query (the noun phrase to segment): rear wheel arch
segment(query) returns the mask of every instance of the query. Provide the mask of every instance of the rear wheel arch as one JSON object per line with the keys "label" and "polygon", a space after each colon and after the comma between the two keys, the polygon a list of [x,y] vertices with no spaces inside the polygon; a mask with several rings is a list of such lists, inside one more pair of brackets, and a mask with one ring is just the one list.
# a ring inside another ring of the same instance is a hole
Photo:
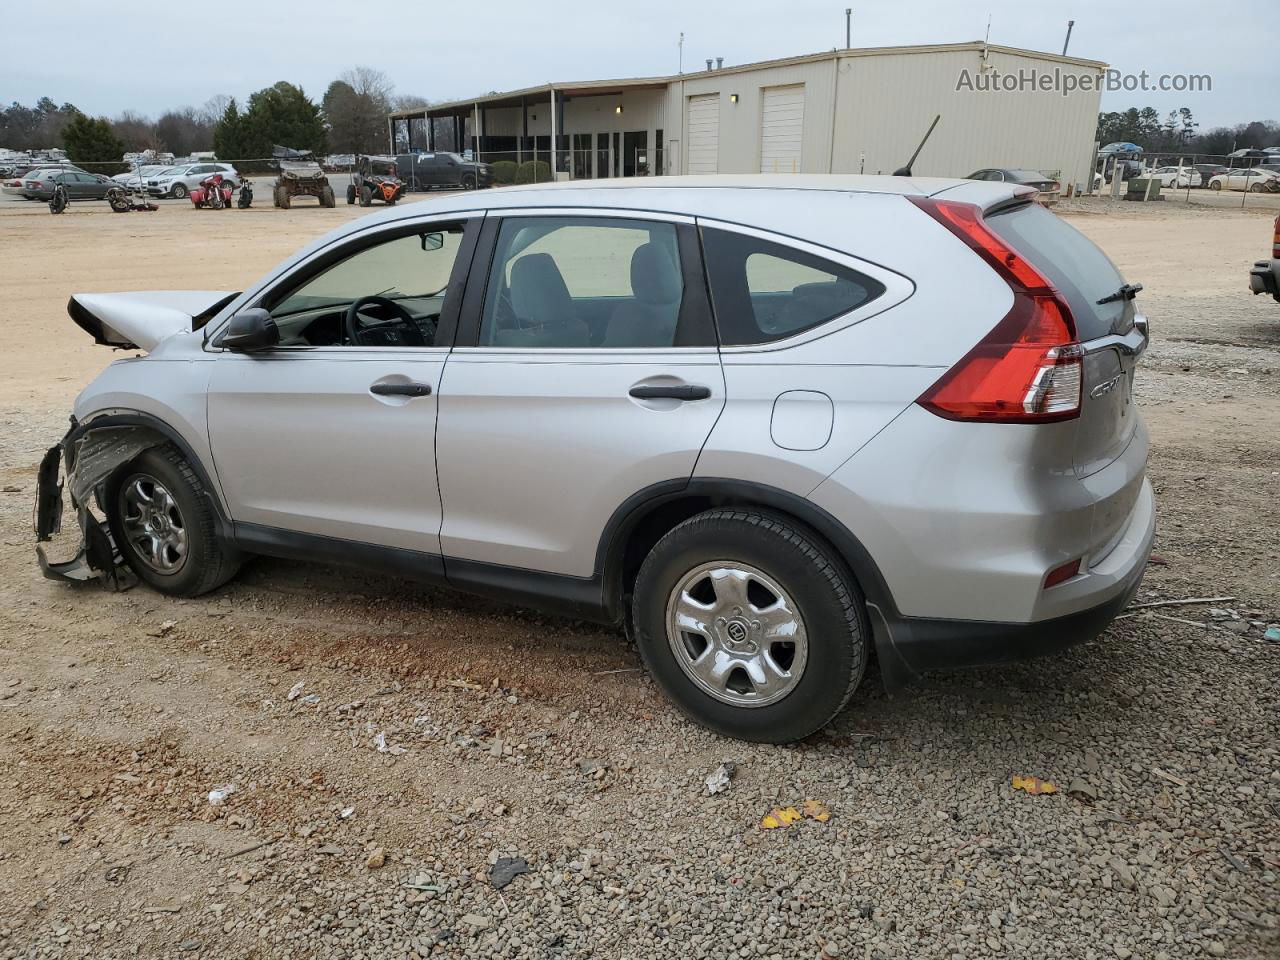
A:
{"label": "rear wheel arch", "polygon": [[848,528],[825,510],[805,498],[781,489],[747,481],[713,478],[697,478],[690,481],[676,480],[655,484],[634,494],[615,511],[604,531],[598,547],[596,569],[603,581],[603,601],[611,620],[625,617],[627,600],[640,567],[650,550],[666,533],[688,519],[707,510],[725,507],[744,508],[766,513],[798,528],[841,560],[869,602],[893,611],[895,607],[881,572],[868,551]]}

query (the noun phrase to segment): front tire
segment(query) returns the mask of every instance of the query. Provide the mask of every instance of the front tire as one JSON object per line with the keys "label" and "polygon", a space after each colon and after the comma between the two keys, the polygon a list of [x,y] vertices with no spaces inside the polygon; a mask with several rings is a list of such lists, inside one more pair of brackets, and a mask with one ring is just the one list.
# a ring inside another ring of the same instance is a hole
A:
{"label": "front tire", "polygon": [[462,178],[461,183],[464,190],[468,191],[475,190],[477,185],[476,178],[471,175],[464,175]]}
{"label": "front tire", "polygon": [[368,186],[362,186],[359,190],[359,202],[360,206],[365,207],[371,206],[372,200],[372,192]]}
{"label": "front tire", "polygon": [[322,206],[328,208],[334,208],[336,204],[335,194],[331,186],[326,185],[322,189],[319,197]]}
{"label": "front tire", "polygon": [[113,538],[136,576],[161,593],[189,598],[208,592],[229,580],[239,568],[239,556],[217,538],[216,520],[210,496],[196,473],[178,450],[168,444],[147,450],[115,474],[107,484],[103,500],[108,506],[108,521]]}
{"label": "front tire", "polygon": [[354,205],[356,198],[356,189],[354,185],[348,185],[346,192],[346,201],[348,205]]}
{"label": "front tire", "polygon": [[189,193],[188,189],[183,183],[177,183],[172,188],[170,194],[173,199],[183,199],[187,197]]}
{"label": "front tire", "polygon": [[689,718],[724,735],[750,741],[784,743],[802,739],[828,724],[847,704],[865,672],[870,634],[862,594],[840,558],[813,534],[783,517],[748,509],[715,509],[693,517],[668,532],[646,557],[635,583],[632,606],[633,632],[643,660],[656,681]]}

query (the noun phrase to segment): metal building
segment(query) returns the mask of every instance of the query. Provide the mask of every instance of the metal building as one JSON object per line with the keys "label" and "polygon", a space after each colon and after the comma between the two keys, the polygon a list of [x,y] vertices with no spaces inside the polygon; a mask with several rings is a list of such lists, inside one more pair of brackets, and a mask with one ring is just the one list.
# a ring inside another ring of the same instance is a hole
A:
{"label": "metal building", "polygon": [[397,152],[471,149],[481,160],[545,161],[560,179],[673,174],[780,172],[890,173],[906,162],[936,115],[942,118],[913,168],[918,175],[963,176],[983,167],[1017,167],[1056,173],[1066,185],[1088,183],[1105,63],[975,42],[956,44],[842,50],[664,77],[548,84],[391,114],[388,131]]}

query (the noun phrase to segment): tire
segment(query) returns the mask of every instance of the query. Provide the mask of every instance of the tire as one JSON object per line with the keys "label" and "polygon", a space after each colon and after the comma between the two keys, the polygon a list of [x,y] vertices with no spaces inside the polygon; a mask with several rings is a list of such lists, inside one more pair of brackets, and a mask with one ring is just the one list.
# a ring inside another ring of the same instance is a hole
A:
{"label": "tire", "polygon": [[[846,706],[861,680],[867,663],[870,633],[863,598],[851,574],[832,549],[806,529],[783,517],[750,509],[724,508],[701,513],[672,529],[655,545],[643,563],[635,583],[632,604],[632,632],[647,669],[680,710],[696,722],[727,736],[757,742],[786,743],[804,738],[825,726]],[[695,679],[691,664],[713,646],[727,654],[729,663],[772,663],[783,668],[772,675],[778,686],[772,693],[753,681],[744,667],[729,668],[717,683]],[[707,634],[676,630],[671,619],[679,597],[686,594],[707,606],[697,608],[706,615]],[[775,640],[771,647],[757,642],[766,619],[753,616],[779,607],[783,603],[778,637],[796,636],[796,641]],[[745,610],[731,599],[733,582],[741,583]],[[710,572],[718,572],[725,592],[718,596]]]}
{"label": "tire", "polygon": [[1215,191],[1219,191],[1223,188],[1221,182],[1216,182],[1216,181],[1209,184],[1210,189]]}
{"label": "tire", "polygon": [[371,206],[372,200],[372,191],[366,186],[362,186],[359,191],[359,200],[360,206],[365,207]]}
{"label": "tire", "polygon": [[[175,596],[192,597],[207,593],[229,580],[239,568],[239,555],[219,542],[211,498],[195,471],[176,448],[168,444],[147,450],[112,476],[106,486],[104,499],[111,534],[126,561],[139,578],[159,592]],[[138,544],[158,542],[164,544],[154,554]],[[150,502],[151,518],[139,507],[139,502]]]}
{"label": "tire", "polygon": [[1250,186],[1250,192],[1255,193],[1260,193],[1264,192],[1264,188],[1261,183],[1257,183]]}
{"label": "tire", "polygon": [[461,180],[462,188],[465,190],[472,190],[476,189],[476,180],[474,176],[469,174],[463,176]]}
{"label": "tire", "polygon": [[346,192],[346,201],[348,205],[353,205],[356,200],[356,190],[354,185],[348,185]]}
{"label": "tire", "polygon": [[289,209],[291,201],[287,189],[281,185],[274,188],[274,193],[273,197],[275,206],[282,209]]}
{"label": "tire", "polygon": [[184,199],[189,195],[189,191],[185,184],[177,183],[171,189],[170,196],[175,199]]}
{"label": "tire", "polygon": [[335,194],[331,186],[327,185],[322,188],[319,198],[322,206],[333,209],[336,205],[336,199]]}

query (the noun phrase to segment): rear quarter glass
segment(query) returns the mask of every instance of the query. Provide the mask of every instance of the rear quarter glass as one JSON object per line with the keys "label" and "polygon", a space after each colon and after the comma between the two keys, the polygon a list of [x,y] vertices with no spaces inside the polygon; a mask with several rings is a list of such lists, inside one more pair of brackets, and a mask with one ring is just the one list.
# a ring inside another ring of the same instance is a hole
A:
{"label": "rear quarter glass", "polygon": [[1096,301],[1118,291],[1124,280],[1118,269],[1100,248],[1064,220],[1038,203],[1032,202],[985,216],[986,223],[992,231],[1026,258],[1063,294],[1074,318],[1079,340],[1084,342],[1111,334],[1125,332],[1132,323],[1131,301],[1123,300],[1100,305]]}

